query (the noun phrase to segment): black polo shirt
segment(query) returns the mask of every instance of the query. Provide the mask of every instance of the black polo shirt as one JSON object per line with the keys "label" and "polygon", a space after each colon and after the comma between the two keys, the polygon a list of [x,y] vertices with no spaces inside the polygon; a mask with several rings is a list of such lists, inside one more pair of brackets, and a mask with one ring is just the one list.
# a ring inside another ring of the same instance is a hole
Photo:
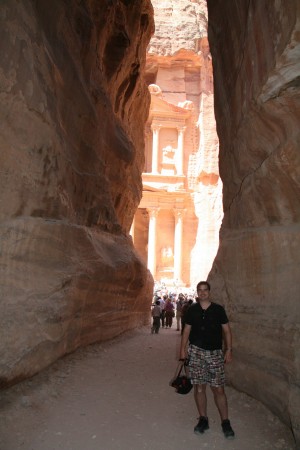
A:
{"label": "black polo shirt", "polygon": [[205,310],[201,309],[200,303],[198,303],[191,305],[186,314],[186,324],[191,325],[191,330],[189,338],[190,344],[195,345],[206,350],[211,350],[222,349],[222,324],[228,323],[228,319],[225,310],[221,305],[211,302],[210,306]]}

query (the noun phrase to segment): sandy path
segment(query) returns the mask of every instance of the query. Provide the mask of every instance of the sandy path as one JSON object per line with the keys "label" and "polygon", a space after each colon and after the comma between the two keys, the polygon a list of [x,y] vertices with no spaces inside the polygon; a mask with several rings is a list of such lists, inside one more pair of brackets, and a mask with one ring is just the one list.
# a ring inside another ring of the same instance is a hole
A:
{"label": "sandy path", "polygon": [[162,329],[159,335],[151,335],[148,327],[126,334],[108,343],[93,345],[59,361],[41,374],[6,391],[1,393],[0,424],[0,450],[132,450],[191,450],[207,449],[256,450],[295,449],[291,433],[262,405],[243,394],[227,388],[231,420],[236,433],[236,440],[226,441],[221,431],[219,417],[210,396],[209,401],[210,430],[202,436],[193,434],[193,428],[197,421],[197,413],[194,405],[192,393],[184,396],[175,393],[168,383],[175,371],[180,335],[175,329]]}

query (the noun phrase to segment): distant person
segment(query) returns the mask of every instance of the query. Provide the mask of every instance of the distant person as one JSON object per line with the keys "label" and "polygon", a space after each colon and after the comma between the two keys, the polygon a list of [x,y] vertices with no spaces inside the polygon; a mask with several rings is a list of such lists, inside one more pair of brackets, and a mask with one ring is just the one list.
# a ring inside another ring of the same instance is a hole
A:
{"label": "distant person", "polygon": [[[209,429],[209,423],[207,413],[207,408],[206,385],[209,384],[213,394],[215,403],[218,409],[221,419],[221,424],[223,432],[226,438],[233,438],[235,434],[228,418],[228,405],[224,387],[225,383],[224,363],[230,363],[232,360],[232,336],[231,331],[226,313],[222,306],[210,300],[210,287],[209,283],[205,281],[200,281],[197,286],[197,302],[189,307],[185,317],[185,325],[181,341],[180,354],[180,360],[188,359],[189,376],[194,387],[194,395],[197,408],[200,416],[198,423],[194,428],[195,434],[202,434]],[[222,350],[223,335],[225,343],[225,354]],[[187,351],[188,341],[189,346]]]}
{"label": "distant person", "polygon": [[181,329],[181,318],[182,310],[184,303],[184,298],[183,294],[180,293],[177,300],[176,305],[176,315],[177,331],[180,331]]}
{"label": "distant person", "polygon": [[165,308],[167,296],[165,294],[161,300],[160,298],[161,315],[161,325],[164,329],[165,323]]}
{"label": "distant person", "polygon": [[160,301],[158,300],[157,299],[153,307],[151,313],[153,320],[151,331],[152,334],[157,334],[159,333],[160,325],[160,320],[161,312]]}
{"label": "distant person", "polygon": [[171,298],[168,298],[166,303],[165,306],[165,312],[166,328],[171,328],[172,326],[174,314],[174,306]]}

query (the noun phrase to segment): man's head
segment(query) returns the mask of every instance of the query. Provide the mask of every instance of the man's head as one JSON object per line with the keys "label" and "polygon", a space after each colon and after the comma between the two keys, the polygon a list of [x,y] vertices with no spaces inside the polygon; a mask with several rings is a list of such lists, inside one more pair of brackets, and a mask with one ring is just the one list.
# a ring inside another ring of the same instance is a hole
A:
{"label": "man's head", "polygon": [[205,299],[209,297],[210,289],[210,284],[206,281],[200,281],[197,285],[197,294],[200,299]]}

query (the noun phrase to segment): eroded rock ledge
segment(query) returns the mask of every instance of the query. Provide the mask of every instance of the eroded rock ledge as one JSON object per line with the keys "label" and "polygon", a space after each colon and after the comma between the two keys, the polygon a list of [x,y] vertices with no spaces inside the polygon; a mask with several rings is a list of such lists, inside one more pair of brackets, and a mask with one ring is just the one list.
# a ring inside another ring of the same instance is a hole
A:
{"label": "eroded rock ledge", "polygon": [[1,247],[0,266],[1,302],[0,311],[1,345],[0,385],[4,386],[36,373],[59,357],[82,345],[112,337],[128,329],[144,324],[148,317],[145,312],[151,300],[152,288],[151,276],[134,251],[128,232],[136,208],[139,203],[142,189],[141,178],[144,154],[143,131],[149,108],[149,93],[141,77],[145,61],[145,52],[153,30],[153,13],[150,1],[100,1],[78,2],[10,0],[1,2],[0,11],[1,49],[0,87],[1,197]]}

